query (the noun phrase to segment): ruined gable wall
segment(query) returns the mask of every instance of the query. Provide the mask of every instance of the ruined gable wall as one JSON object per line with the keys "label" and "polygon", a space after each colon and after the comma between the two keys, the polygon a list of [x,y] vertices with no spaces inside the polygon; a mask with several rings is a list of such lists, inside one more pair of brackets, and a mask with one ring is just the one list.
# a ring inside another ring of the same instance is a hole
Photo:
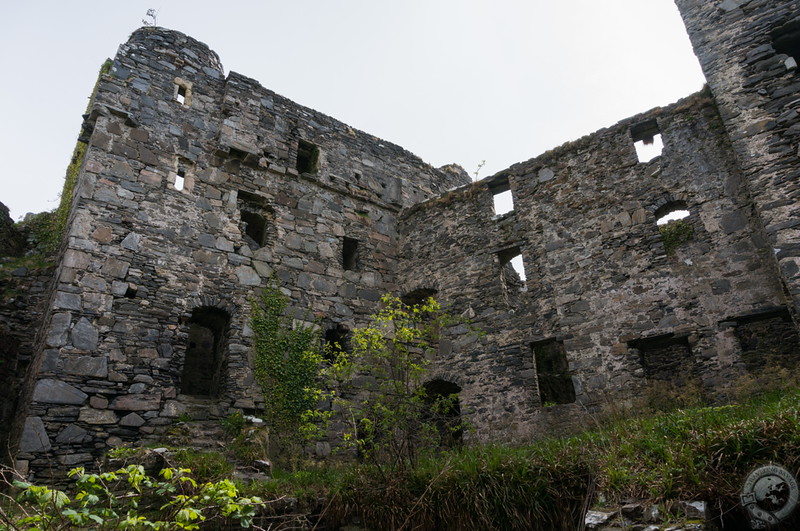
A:
{"label": "ruined gable wall", "polygon": [[[20,456],[42,480],[49,479],[54,468],[89,464],[110,447],[160,436],[184,411],[198,418],[218,418],[235,409],[257,410],[261,401],[248,358],[250,343],[248,324],[250,297],[276,273],[299,318],[354,327],[375,310],[380,295],[394,289],[396,269],[396,216],[401,207],[469,180],[456,172],[439,172],[400,148],[297,105],[234,73],[224,78],[216,55],[201,43],[174,31],[146,28],[134,33],[115,58],[110,75],[103,78],[83,130],[87,148],[75,193],[66,248],[58,269],[55,295],[48,314],[38,380],[28,416]],[[184,392],[186,356],[197,315],[226,316],[222,365],[212,381],[220,380],[217,391],[200,397]],[[266,221],[260,243],[249,236],[243,217],[255,209]],[[315,149],[315,161],[303,172],[297,162],[302,139]],[[348,270],[343,265],[343,238],[357,241],[358,253]]]}
{"label": "ruined gable wall", "polygon": [[[646,368],[635,340],[655,337],[680,338],[678,346],[691,352],[679,369],[709,392],[722,387],[743,368],[739,348],[730,326],[719,326],[733,317],[785,304],[778,281],[770,265],[769,249],[736,166],[716,109],[704,92],[671,106],[640,115],[514,166],[493,177],[412,208],[403,219],[401,285],[406,289],[433,287],[452,312],[470,317],[488,334],[477,340],[452,329],[443,341],[433,372],[460,385],[463,408],[474,425],[477,438],[490,439],[502,434],[521,437],[549,433],[611,404],[621,407],[645,394]],[[552,338],[563,343],[576,402],[543,407],[531,343]],[[684,201],[691,214],[686,220],[694,229],[694,238],[667,256],[654,213],[667,202]],[[665,144],[662,155],[647,163],[637,163],[630,128],[655,119]],[[504,288],[501,261],[505,249],[519,247],[525,264],[527,291]],[[491,188],[506,178],[509,182],[516,210],[502,216],[493,216]]]}
{"label": "ruined gable wall", "polygon": [[779,45],[773,32],[778,32],[791,42],[800,43],[796,28],[800,15],[800,4],[790,0],[732,0],[705,2],[690,0],[676,0],[697,56],[718,106],[771,245],[776,251],[777,267],[794,301],[795,311],[800,303],[800,238],[797,206],[798,184],[798,133],[800,129],[800,115],[797,111],[800,88],[796,65],[800,57],[794,57]]}

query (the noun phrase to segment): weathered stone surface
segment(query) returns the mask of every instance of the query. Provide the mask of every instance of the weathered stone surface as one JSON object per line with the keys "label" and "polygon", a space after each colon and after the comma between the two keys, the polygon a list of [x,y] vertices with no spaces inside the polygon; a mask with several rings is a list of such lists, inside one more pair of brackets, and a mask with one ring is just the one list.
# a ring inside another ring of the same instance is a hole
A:
{"label": "weathered stone surface", "polygon": [[33,453],[49,451],[52,447],[43,422],[41,417],[27,417],[25,423],[20,443],[20,451]]}
{"label": "weathered stone surface", "polygon": [[72,404],[79,405],[84,403],[88,397],[88,395],[71,385],[59,380],[49,379],[42,379],[37,382],[33,396],[33,401],[37,402],[63,404]]}
{"label": "weathered stone surface", "polygon": [[87,407],[81,409],[78,421],[93,425],[98,425],[117,424],[117,416],[113,411],[105,410],[100,410]]}
{"label": "weathered stone surface", "polygon": [[77,310],[81,310],[82,308],[80,295],[60,291],[56,293],[56,297],[54,302],[54,306],[56,309]]}
{"label": "weathered stone surface", "polygon": [[56,442],[60,443],[69,444],[87,442],[91,440],[91,437],[88,431],[74,424],[69,424],[60,432],[56,438]]}
{"label": "weathered stone surface", "polygon": [[142,417],[135,413],[130,413],[121,418],[119,424],[122,426],[134,427],[138,427],[144,425],[146,421]]}
{"label": "weathered stone surface", "polygon": [[78,320],[78,321],[73,328],[71,337],[73,346],[78,349],[91,351],[96,349],[98,344],[99,334],[96,328],[84,317]]}
{"label": "weathered stone surface", "polygon": [[23,252],[25,245],[25,238],[23,234],[18,231],[9,215],[9,209],[0,201],[0,256],[18,256]]}
{"label": "weathered stone surface", "polygon": [[71,323],[71,314],[66,312],[61,312],[53,315],[47,337],[46,342],[49,347],[60,347],[66,344],[69,327]]}
{"label": "weathered stone surface", "polygon": [[114,399],[109,406],[109,409],[115,410],[138,411],[158,410],[160,406],[160,395],[146,394],[131,394],[121,396]]}
{"label": "weathered stone surface", "polygon": [[246,286],[257,286],[261,284],[261,279],[257,272],[252,268],[248,266],[241,266],[236,268],[236,275],[238,279],[240,284]]}
{"label": "weathered stone surface", "polygon": [[[476,338],[466,326],[445,327],[431,369],[438,385],[457,392],[474,441],[495,437],[525,440],[585,423],[587,412],[645,396],[650,385],[693,383],[713,393],[749,369],[747,339],[777,330],[797,336],[789,314],[800,301],[796,160],[800,115],[793,107],[800,94],[773,30],[800,14],[791,2],[723,2],[677,1],[710,81],[711,90],[633,117],[535,157],[477,183],[456,167],[434,169],[403,149],[296,104],[237,73],[224,76],[217,56],[205,45],[177,32],[154,27],[135,32],[114,58],[113,74],[102,79],[83,130],[90,135],[58,278],[44,320],[52,326],[41,335],[50,347],[38,361],[46,375],[65,375],[71,385],[47,378],[36,386],[35,404],[91,405],[80,410],[82,444],[53,438],[75,422],[76,408],[49,408],[41,412],[56,453],[99,454],[103,448],[156,434],[184,411],[209,420],[227,415],[231,406],[258,409],[264,403],[248,359],[254,337],[247,321],[254,294],[274,274],[290,303],[286,314],[301,323],[315,320],[344,337],[378,308],[381,294],[389,292],[413,298],[432,293],[457,315],[467,315],[486,335]],[[687,209],[684,238],[672,247],[655,221],[670,210]],[[661,135],[666,149],[651,161],[639,161],[634,143]],[[502,189],[511,191],[514,210],[496,217],[491,196]],[[187,93],[183,102],[172,99],[181,86]],[[184,188],[175,189],[176,174],[184,176]],[[785,285],[794,308],[786,308]],[[523,264],[524,280],[512,264]],[[770,320],[757,313],[772,308]]]}
{"label": "weathered stone surface", "polygon": [[139,250],[141,237],[135,232],[131,232],[121,241],[120,246],[126,249],[130,250],[135,251]]}
{"label": "weathered stone surface", "polygon": [[64,371],[68,374],[98,378],[104,378],[108,377],[107,360],[106,356],[79,356],[81,357],[67,359],[64,364]]}
{"label": "weathered stone surface", "polygon": [[187,410],[186,406],[178,401],[172,400],[167,400],[161,412],[161,416],[165,417],[174,418],[178,417]]}

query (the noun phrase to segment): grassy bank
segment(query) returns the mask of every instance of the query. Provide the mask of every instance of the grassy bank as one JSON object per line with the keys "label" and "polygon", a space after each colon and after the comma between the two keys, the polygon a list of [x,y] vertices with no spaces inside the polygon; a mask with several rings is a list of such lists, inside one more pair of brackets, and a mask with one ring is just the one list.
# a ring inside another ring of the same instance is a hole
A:
{"label": "grassy bank", "polygon": [[575,437],[544,440],[526,447],[484,446],[426,458],[415,468],[401,472],[362,465],[319,476],[319,485],[308,480],[315,474],[287,475],[272,482],[271,491],[328,497],[325,519],[335,524],[361,520],[371,528],[403,529],[575,529],[587,508],[602,499],[609,504],[631,499],[665,502],[672,500],[705,500],[715,515],[735,511],[745,477],[755,466],[775,461],[797,474],[800,468],[800,389],[772,393],[738,405],[680,410],[641,419],[622,421]]}
{"label": "grassy bank", "polygon": [[[266,500],[255,521],[280,529],[312,528],[318,522],[328,530],[355,523],[369,529],[441,530],[446,529],[579,529],[586,510],[633,500],[659,504],[668,511],[671,500],[703,500],[718,520],[727,519],[726,529],[734,529],[744,519],[737,506],[744,479],[755,467],[768,463],[781,464],[797,475],[800,470],[800,388],[792,388],[767,394],[738,405],[684,409],[632,420],[621,421],[572,437],[547,439],[524,446],[476,446],[423,457],[414,467],[395,468],[362,464],[310,463],[294,472],[275,470],[269,480],[237,485],[239,490],[231,495],[242,515],[255,500]],[[233,468],[224,454],[179,450],[170,453],[169,466],[175,471],[191,468],[197,483],[180,483],[184,498],[198,502],[204,491],[218,492]],[[181,501],[153,479],[163,497],[147,515],[155,521]],[[5,504],[0,529],[14,529],[14,506]],[[52,518],[54,495],[46,495],[44,514]],[[133,458],[141,452],[128,448],[114,453]]]}

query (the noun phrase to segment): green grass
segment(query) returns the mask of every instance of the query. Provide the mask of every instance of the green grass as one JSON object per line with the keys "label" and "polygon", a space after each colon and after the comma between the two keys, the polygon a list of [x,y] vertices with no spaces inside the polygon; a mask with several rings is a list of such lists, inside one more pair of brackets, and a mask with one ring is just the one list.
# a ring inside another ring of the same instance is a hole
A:
{"label": "green grass", "polygon": [[601,492],[609,504],[632,498],[661,502],[672,500],[706,500],[728,509],[736,506],[744,477],[757,465],[776,461],[796,472],[800,466],[800,390],[795,389],[760,397],[744,404],[679,410],[636,420],[623,421],[573,437],[547,439],[525,447],[481,446],[423,459],[413,470],[381,471],[363,464],[334,471],[284,475],[270,486],[273,493],[293,491],[327,493],[329,498],[326,516],[334,526],[356,518],[373,528],[455,529],[464,528],[501,529],[573,529],[588,505],[595,502],[596,494]]}
{"label": "green grass", "polygon": [[[587,508],[601,502],[611,506],[633,499],[661,504],[667,514],[674,500],[701,500],[723,512],[737,508],[744,479],[756,466],[774,461],[797,473],[800,461],[800,388],[794,387],[768,393],[738,405],[681,409],[631,420],[617,420],[598,429],[569,437],[543,439],[525,446],[481,445],[422,457],[415,466],[395,468],[337,461],[295,463],[294,472],[276,469],[269,480],[240,485],[242,493],[276,501],[265,511],[276,518],[295,517],[310,523],[321,517],[330,529],[357,521],[371,529],[576,529]],[[171,465],[191,468],[198,481],[215,481],[232,474],[234,452],[201,452],[181,448],[169,457]],[[134,458],[135,451],[124,449],[111,452],[121,458]]]}

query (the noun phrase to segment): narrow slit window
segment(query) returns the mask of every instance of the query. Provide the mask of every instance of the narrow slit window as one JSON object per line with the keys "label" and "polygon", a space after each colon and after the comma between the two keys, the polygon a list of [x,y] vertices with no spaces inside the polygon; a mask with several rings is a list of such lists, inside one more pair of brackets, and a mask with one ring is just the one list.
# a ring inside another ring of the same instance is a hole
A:
{"label": "narrow slit window", "polygon": [[345,237],[343,238],[342,257],[343,269],[346,271],[353,271],[357,269],[358,263],[358,241],[351,238]]}
{"label": "narrow slit window", "polygon": [[175,178],[175,182],[174,186],[176,190],[180,191],[184,190],[186,173],[184,169],[179,169],[177,173]]}
{"label": "narrow slit window", "polygon": [[656,120],[654,119],[631,126],[630,130],[639,163],[643,163],[648,162],[662,154],[663,148],[663,144],[659,128]]}
{"label": "narrow slit window", "polygon": [[494,214],[497,216],[501,216],[510,212],[514,211],[514,207],[513,196],[510,187],[509,181],[506,175],[490,184],[489,187],[493,197],[493,202]]}
{"label": "narrow slit window", "polygon": [[315,173],[318,171],[319,149],[317,146],[309,142],[303,140],[299,140],[297,153],[296,168],[299,173]]}

